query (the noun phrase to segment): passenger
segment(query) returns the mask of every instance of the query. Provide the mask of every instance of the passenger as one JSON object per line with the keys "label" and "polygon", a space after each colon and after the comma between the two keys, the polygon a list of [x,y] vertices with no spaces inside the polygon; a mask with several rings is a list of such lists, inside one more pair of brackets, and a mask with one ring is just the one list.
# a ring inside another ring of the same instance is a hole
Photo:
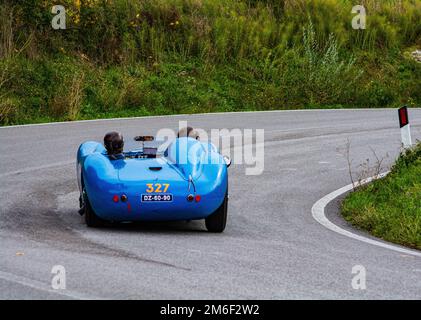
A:
{"label": "passenger", "polygon": [[178,138],[183,137],[190,137],[196,139],[196,140],[200,140],[200,137],[197,131],[192,127],[189,126],[181,129],[180,129],[177,136]]}
{"label": "passenger", "polygon": [[104,140],[104,145],[107,152],[111,160],[121,159],[124,158],[123,152],[124,144],[124,140],[122,135],[118,132],[110,132],[105,135]]}

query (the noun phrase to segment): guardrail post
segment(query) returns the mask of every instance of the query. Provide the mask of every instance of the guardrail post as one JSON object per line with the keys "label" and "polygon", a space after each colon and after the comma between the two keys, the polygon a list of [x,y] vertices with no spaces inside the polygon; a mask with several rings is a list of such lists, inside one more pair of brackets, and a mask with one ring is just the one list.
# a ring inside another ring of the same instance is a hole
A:
{"label": "guardrail post", "polygon": [[399,116],[399,122],[401,130],[401,134],[402,144],[404,148],[408,148],[412,146],[412,142],[410,130],[410,125],[408,115],[408,111],[406,105],[398,110]]}

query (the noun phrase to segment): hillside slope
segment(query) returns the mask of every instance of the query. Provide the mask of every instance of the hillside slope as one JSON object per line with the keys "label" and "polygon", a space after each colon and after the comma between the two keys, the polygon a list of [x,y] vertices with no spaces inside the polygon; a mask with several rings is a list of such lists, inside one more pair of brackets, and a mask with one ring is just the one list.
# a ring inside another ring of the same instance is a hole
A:
{"label": "hillside slope", "polygon": [[122,116],[204,112],[330,107],[389,107],[402,105],[417,106],[421,105],[421,64],[410,54],[421,47],[421,2],[416,0],[390,1],[371,0],[364,1],[367,12],[366,30],[353,30],[351,23],[355,15],[351,13],[353,2],[348,0],[267,0],[263,1],[187,0],[134,1],[120,0],[61,0],[66,9],[66,30],[54,30],[51,25],[53,1],[32,0],[20,2],[5,0],[0,9],[0,124],[9,124]]}

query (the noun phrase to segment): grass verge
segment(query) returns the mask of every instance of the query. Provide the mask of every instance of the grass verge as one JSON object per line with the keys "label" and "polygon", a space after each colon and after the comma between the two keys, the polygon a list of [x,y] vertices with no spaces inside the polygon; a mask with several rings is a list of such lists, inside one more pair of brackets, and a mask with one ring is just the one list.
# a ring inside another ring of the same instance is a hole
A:
{"label": "grass verge", "polygon": [[360,188],[347,196],[342,205],[342,213],[346,220],[355,226],[369,232],[375,236],[388,241],[418,249],[421,249],[421,143],[419,143],[412,149],[404,152],[400,155],[388,176],[382,179]]}

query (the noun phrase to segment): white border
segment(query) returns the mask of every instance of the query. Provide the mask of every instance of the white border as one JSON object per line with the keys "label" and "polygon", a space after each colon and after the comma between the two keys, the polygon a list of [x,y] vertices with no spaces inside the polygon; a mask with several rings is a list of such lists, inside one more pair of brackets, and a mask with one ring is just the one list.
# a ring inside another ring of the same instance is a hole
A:
{"label": "white border", "polygon": [[[336,198],[341,195],[353,189],[353,185],[350,184],[337,190],[332,192],[316,202],[311,209],[313,218],[322,225],[330,230],[340,234],[351,238],[357,240],[373,245],[405,254],[421,257],[421,252],[409,249],[404,248],[399,246],[390,244],[359,235],[347,230],[341,228],[333,223],[326,217],[325,213],[325,209],[328,204]],[[369,178],[362,181],[360,185],[366,184],[374,180],[382,178],[386,176],[390,172],[385,172],[378,176]]]}

